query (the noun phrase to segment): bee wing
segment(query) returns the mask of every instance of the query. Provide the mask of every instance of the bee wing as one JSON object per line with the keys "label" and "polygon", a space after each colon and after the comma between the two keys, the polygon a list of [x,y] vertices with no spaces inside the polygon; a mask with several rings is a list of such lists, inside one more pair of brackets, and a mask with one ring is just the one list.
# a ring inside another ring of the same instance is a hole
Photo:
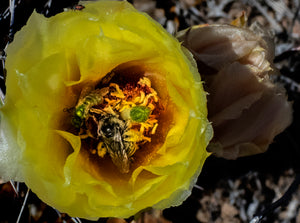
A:
{"label": "bee wing", "polygon": [[104,136],[103,140],[107,148],[107,150],[113,162],[118,168],[121,173],[127,173],[129,172],[130,164],[129,156],[128,156],[122,137],[121,132],[118,128],[114,128],[114,133],[113,137],[109,138],[105,138]]}
{"label": "bee wing", "polygon": [[86,85],[81,91],[79,99],[78,104],[81,104],[82,100],[83,102],[85,98],[94,88],[94,86],[92,85]]}

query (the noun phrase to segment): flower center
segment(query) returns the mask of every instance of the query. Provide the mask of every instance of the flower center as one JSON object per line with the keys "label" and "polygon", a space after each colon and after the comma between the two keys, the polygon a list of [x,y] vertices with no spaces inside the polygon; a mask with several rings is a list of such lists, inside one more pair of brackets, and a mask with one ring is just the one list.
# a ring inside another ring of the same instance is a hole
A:
{"label": "flower center", "polygon": [[124,86],[120,86],[115,83],[110,83],[108,87],[96,88],[96,89],[89,86],[83,89],[75,109],[72,121],[73,126],[79,129],[79,135],[82,140],[88,140],[90,146],[89,151],[93,154],[101,158],[107,155],[109,155],[114,163],[118,168],[121,173],[128,173],[130,168],[130,163],[132,162],[134,153],[139,149],[142,144],[151,142],[151,138],[156,132],[158,125],[158,119],[161,108],[160,102],[156,92],[151,86],[151,82],[148,78],[143,77],[136,83],[128,83]]}

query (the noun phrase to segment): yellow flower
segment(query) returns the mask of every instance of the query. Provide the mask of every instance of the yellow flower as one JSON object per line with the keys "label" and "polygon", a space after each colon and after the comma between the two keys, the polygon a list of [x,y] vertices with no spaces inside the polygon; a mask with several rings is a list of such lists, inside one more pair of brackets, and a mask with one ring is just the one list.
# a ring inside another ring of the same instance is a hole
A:
{"label": "yellow flower", "polygon": [[254,24],[250,27],[243,27],[246,23],[246,18],[242,17],[231,23],[237,26],[227,25],[213,25],[195,26],[187,31],[183,31],[179,33],[178,38],[183,41],[183,45],[187,47],[193,54],[197,62],[199,71],[205,83],[205,89],[208,93],[208,118],[212,123],[214,131],[214,136],[208,150],[218,156],[229,159],[235,159],[239,157],[257,154],[265,152],[277,134],[281,133],[292,121],[292,104],[288,102],[284,88],[276,84],[272,80],[272,76],[279,74],[272,62],[274,58],[274,43],[269,33],[263,30],[258,24]]}
{"label": "yellow flower", "polygon": [[212,134],[211,127],[207,120],[206,98],[196,66],[188,51],[182,48],[181,44],[148,16],[138,12],[126,1],[99,1],[85,4],[85,8],[80,11],[69,10],[48,19],[34,12],[25,27],[15,35],[15,40],[7,48],[7,92],[4,105],[1,109],[0,156],[0,175],[6,180],[12,179],[25,182],[42,200],[61,211],[74,216],[90,219],[96,219],[100,217],[128,217],[148,207],[160,209],[179,204],[189,196],[205,160],[209,154],[205,151]]}

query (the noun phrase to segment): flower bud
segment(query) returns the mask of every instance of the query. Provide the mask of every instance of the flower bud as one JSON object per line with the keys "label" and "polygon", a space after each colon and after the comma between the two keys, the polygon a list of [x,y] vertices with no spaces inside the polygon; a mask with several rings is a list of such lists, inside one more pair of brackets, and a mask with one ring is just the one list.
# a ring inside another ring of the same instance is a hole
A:
{"label": "flower bud", "polygon": [[249,28],[238,27],[230,25],[213,25],[195,26],[178,34],[178,38],[192,53],[197,62],[199,72],[204,81],[205,88],[208,93],[208,117],[212,124],[214,131],[214,137],[207,150],[218,156],[231,159],[265,152],[275,136],[283,131],[292,122],[292,107],[290,102],[288,102],[284,88],[280,86],[272,81],[272,75],[279,75],[272,62],[274,58],[274,45],[270,34],[263,30],[258,25],[254,24]]}

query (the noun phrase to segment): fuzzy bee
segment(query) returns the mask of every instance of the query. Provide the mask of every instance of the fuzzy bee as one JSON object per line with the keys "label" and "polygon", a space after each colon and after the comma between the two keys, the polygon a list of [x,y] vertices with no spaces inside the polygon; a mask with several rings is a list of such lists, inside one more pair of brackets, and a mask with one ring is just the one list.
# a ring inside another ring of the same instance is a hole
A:
{"label": "fuzzy bee", "polygon": [[121,173],[128,173],[130,168],[132,157],[137,148],[137,142],[142,141],[142,135],[137,131],[130,129],[130,121],[126,121],[121,119],[117,116],[103,111],[99,109],[95,108],[95,106],[100,105],[103,101],[103,97],[110,92],[108,88],[97,89],[92,91],[91,88],[85,88],[82,92],[78,102],[75,108],[74,113],[72,120],[72,124],[77,128],[83,127],[89,129],[91,119],[94,126],[96,125],[97,132],[89,135],[89,137],[92,137],[99,141],[99,143],[103,143],[105,148],[104,154],[108,153],[112,160],[112,161],[117,167]]}
{"label": "fuzzy bee", "polygon": [[128,173],[130,166],[131,158],[137,148],[136,142],[140,139],[138,132],[129,129],[129,123],[122,120],[117,117],[116,115],[107,114],[103,116],[98,120],[98,129],[97,133],[99,138],[103,141],[105,147],[113,162],[118,168],[121,173]]}

